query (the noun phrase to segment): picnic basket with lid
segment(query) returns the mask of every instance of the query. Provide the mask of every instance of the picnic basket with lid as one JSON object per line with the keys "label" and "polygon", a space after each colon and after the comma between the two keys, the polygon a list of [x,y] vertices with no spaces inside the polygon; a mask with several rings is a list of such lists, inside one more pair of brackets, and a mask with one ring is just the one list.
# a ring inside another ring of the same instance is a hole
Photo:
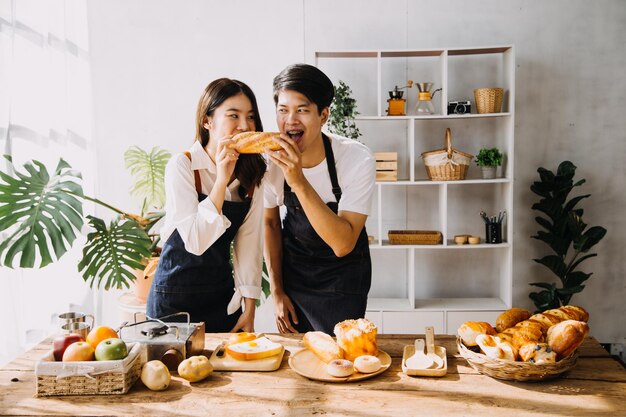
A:
{"label": "picnic basket with lid", "polygon": [[452,148],[451,139],[451,130],[447,127],[445,135],[445,149],[423,152],[421,155],[423,159],[429,179],[435,181],[442,181],[461,180],[465,179],[469,165],[473,157],[473,155]]}

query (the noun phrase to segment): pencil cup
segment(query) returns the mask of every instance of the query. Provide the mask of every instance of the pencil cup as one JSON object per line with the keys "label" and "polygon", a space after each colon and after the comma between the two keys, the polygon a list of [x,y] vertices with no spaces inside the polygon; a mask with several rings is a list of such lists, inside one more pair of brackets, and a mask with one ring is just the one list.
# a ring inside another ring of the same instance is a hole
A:
{"label": "pencil cup", "polygon": [[502,223],[496,223],[498,222],[493,223],[489,222],[491,223],[486,223],[486,243],[496,244],[498,243],[502,243]]}

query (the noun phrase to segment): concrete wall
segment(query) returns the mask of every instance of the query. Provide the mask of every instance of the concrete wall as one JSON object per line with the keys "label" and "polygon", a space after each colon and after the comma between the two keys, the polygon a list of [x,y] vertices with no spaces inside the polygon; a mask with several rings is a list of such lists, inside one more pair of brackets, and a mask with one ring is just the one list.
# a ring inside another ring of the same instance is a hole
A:
{"label": "concrete wall", "polygon": [[[571,301],[591,311],[591,334],[603,342],[625,342],[626,328],[620,318],[626,316],[626,291],[624,245],[626,194],[624,188],[626,149],[626,109],[624,68],[626,64],[626,5],[621,1],[477,1],[323,0],[219,1],[88,1],[98,182],[97,197],[130,210],[140,204],[131,200],[125,185],[131,181],[123,166],[123,153],[131,144],[147,148],[159,146],[174,152],[184,149],[193,141],[195,107],[201,91],[210,80],[224,75],[246,81],[257,94],[265,130],[275,128],[270,80],[287,64],[304,61],[312,63],[315,50],[435,48],[515,44],[517,57],[516,146],[513,305],[532,309],[529,282],[552,280],[551,274],[531,260],[549,253],[544,245],[530,238],[537,230],[531,206],[537,199],[528,187],[537,178],[536,169],[541,166],[554,170],[566,158],[578,165],[577,177],[588,180],[580,192],[593,194],[583,205],[587,224],[607,227],[608,235],[595,249],[600,256],[584,262],[582,270],[594,273],[585,290]],[[260,327],[272,325],[270,304],[258,313]],[[114,308],[115,294],[106,294],[105,309],[109,315]]]}

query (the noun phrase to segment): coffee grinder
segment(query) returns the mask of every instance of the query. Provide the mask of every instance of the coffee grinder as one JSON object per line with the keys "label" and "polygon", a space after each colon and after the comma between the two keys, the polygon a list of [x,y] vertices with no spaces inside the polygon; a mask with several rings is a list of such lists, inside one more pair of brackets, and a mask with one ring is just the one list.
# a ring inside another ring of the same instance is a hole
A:
{"label": "coffee grinder", "polygon": [[408,80],[408,85],[403,87],[394,86],[393,90],[388,92],[390,97],[387,101],[388,103],[388,107],[387,112],[388,116],[405,116],[405,107],[406,101],[403,97],[403,93],[402,89],[407,88],[411,88],[413,84],[413,80]]}

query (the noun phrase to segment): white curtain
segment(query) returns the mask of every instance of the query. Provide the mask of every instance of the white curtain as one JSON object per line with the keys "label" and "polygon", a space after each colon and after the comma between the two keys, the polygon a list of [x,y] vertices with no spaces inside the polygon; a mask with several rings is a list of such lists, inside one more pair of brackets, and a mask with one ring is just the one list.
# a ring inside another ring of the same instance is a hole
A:
{"label": "white curtain", "polygon": [[[0,0],[0,154],[11,154],[16,169],[31,158],[41,161],[53,172],[60,156],[83,173],[83,186],[87,194],[93,195],[96,173],[92,142],[92,107],[86,0]],[[93,310],[93,295],[76,270],[82,245],[77,241],[71,250],[59,261],[43,269],[11,269],[0,266],[0,314],[3,324],[3,335],[0,339],[0,366],[57,329],[53,322],[54,315],[70,309]],[[2,157],[0,169],[6,173],[10,169]]]}

